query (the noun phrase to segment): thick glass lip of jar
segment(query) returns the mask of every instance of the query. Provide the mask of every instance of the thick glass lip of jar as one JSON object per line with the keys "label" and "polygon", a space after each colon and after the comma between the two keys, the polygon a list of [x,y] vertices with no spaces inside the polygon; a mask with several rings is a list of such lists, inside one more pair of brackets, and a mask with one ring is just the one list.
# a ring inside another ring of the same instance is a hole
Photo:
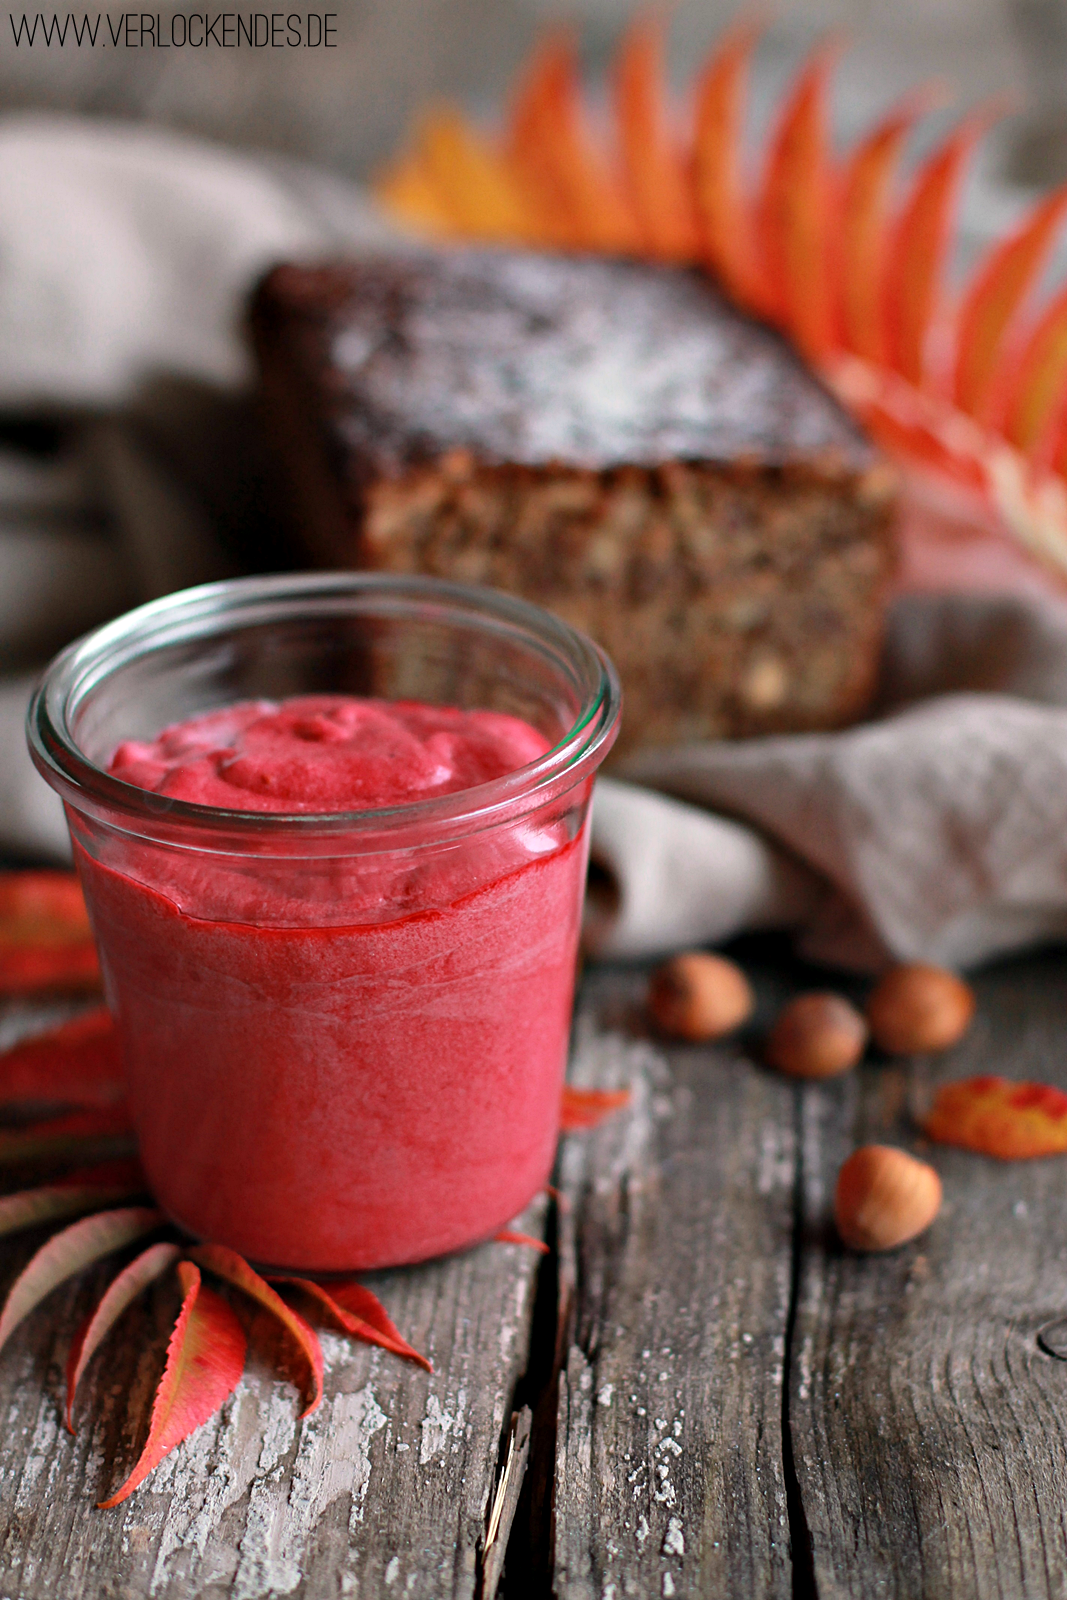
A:
{"label": "thick glass lip of jar", "polygon": [[[541,608],[493,589],[425,577],[373,573],[325,572],[233,579],[177,592],[130,611],[70,645],[51,662],[28,708],[27,731],[32,758],[41,774],[70,806],[122,831],[182,848],[213,852],[293,855],[351,855],[445,843],[517,819],[568,791],[594,773],[614,743],[622,710],[619,680],[610,659],[591,639]],[[564,736],[540,759],[492,781],[450,794],[383,808],[331,813],[269,813],[232,810],[158,795],[114,777],[84,754],[73,735],[78,708],[109,676],[144,653],[167,646],[211,639],[231,629],[318,614],[462,621],[529,648],[554,662],[575,687],[582,709]]]}

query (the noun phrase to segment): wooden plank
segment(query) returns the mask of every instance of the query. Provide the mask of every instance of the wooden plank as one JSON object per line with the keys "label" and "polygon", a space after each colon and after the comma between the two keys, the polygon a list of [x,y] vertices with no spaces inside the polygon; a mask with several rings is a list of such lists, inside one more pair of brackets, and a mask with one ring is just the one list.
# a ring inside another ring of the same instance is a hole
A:
{"label": "wooden plank", "polygon": [[790,1290],[795,1165],[793,1087],[754,1066],[740,1046],[663,1048],[642,1036],[642,975],[603,968],[586,981],[572,1079],[608,1088],[631,1083],[633,1107],[593,1134],[567,1139],[561,1161],[561,1188],[570,1209],[561,1222],[561,1295],[573,1294],[572,1332],[561,1377],[556,1441],[555,1590],[560,1600],[622,1600],[623,1596],[719,1595],[786,1596],[792,1584],[782,1440],[782,1375]]}
{"label": "wooden plank", "polygon": [[921,1149],[907,1106],[937,1082],[985,1071],[1067,1085],[1063,954],[1004,964],[978,977],[979,1014],[971,1036],[941,1060],[867,1068],[847,1081],[805,1090],[802,1145],[804,1229],[790,1402],[795,1465],[812,1543],[811,1559],[819,1600],[858,1595],[946,1600],[1027,1595],[1028,1600],[1067,1594],[1067,1364],[1041,1351],[1039,1329],[1067,1312],[1067,1171],[1061,1158],[1009,1164],[939,1146],[925,1153],[944,1177],[945,1207],[928,1235],[890,1255],[860,1258],[837,1245],[830,1220],[833,1183],[840,1163],[857,1144],[874,1141]]}
{"label": "wooden plank", "polygon": [[[0,1594],[28,1600],[188,1600],[192,1596],[252,1600],[285,1595],[307,1600],[473,1597],[479,1592],[481,1554],[517,1383],[526,1366],[538,1257],[529,1247],[488,1244],[466,1254],[404,1271],[367,1276],[402,1332],[434,1362],[433,1376],[386,1353],[325,1332],[326,1398],[318,1413],[300,1423],[296,1390],[276,1375],[277,1338],[267,1318],[253,1323],[253,1351],[244,1380],[220,1413],[168,1458],[126,1504],[106,1513],[93,1508],[125,1475],[139,1448],[178,1299],[174,1286],[163,1284],[130,1311],[91,1371],[77,1439],[62,1429],[63,1369],[71,1334],[108,1277],[106,1270],[84,1276],[38,1309],[0,1355]],[[8,1241],[0,1254],[3,1289],[44,1235]],[[516,1225],[536,1235],[544,1225],[545,1203],[539,1200]],[[27,1012],[7,1017],[7,1033],[24,1032]],[[513,1515],[515,1495],[509,1492],[505,1513]]]}

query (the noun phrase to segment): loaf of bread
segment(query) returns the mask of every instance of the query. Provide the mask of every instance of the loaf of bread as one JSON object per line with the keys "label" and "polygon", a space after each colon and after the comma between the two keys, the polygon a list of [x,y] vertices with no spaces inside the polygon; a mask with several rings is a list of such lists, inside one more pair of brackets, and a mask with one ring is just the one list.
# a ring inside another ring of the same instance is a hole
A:
{"label": "loaf of bread", "polygon": [[264,407],[299,533],[310,558],[321,564],[429,574],[496,586],[536,601],[594,636],[616,661],[626,694],[621,748],[699,738],[834,727],[861,715],[873,690],[893,548],[894,478],[847,415],[778,335],[734,309],[705,277],[691,271],[595,258],[460,250],[408,253],[319,267],[281,266],[258,286],[251,313]]}

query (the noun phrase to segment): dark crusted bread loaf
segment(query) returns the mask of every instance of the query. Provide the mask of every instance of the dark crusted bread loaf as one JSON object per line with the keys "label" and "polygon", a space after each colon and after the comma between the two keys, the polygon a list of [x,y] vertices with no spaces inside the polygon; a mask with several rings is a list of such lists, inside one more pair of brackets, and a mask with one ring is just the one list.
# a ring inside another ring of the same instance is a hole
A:
{"label": "dark crusted bread loaf", "polygon": [[259,286],[251,314],[265,408],[304,544],[319,563],[431,574],[497,586],[535,600],[595,636],[616,661],[625,688],[623,745],[834,726],[862,713],[873,685],[892,550],[893,478],[843,410],[776,334],[733,309],[703,276],[686,271],[594,258],[459,251],[400,255],[316,268],[279,266]]}

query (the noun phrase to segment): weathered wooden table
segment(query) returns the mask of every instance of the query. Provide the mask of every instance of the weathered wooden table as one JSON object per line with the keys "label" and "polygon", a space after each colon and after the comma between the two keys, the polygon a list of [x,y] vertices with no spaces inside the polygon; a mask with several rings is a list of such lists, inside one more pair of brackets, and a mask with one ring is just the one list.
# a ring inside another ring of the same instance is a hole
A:
{"label": "weathered wooden table", "polygon": [[[859,1141],[917,1143],[908,1107],[937,1080],[985,1070],[1067,1084],[1067,955],[1054,953],[995,967],[979,977],[980,1015],[967,1041],[942,1059],[867,1066],[844,1082],[797,1088],[756,1065],[757,1035],[718,1047],[666,1047],[647,1033],[641,972],[594,968],[583,982],[571,1075],[577,1083],[633,1087],[632,1108],[592,1134],[568,1136],[561,1147],[557,1200],[538,1203],[519,1226],[545,1234],[551,1255],[499,1243],[423,1268],[376,1276],[374,1285],[403,1332],[434,1361],[432,1377],[381,1352],[326,1334],[327,1401],[300,1424],[295,1389],[254,1363],[233,1398],[118,1510],[92,1508],[121,1479],[139,1448],[176,1298],[166,1287],[132,1311],[95,1369],[91,1401],[76,1439],[61,1428],[62,1370],[71,1334],[99,1285],[89,1273],[37,1310],[0,1358],[0,1600],[336,1597],[558,1596],[563,1600],[672,1596],[1061,1597],[1067,1594],[1067,1362],[1044,1349],[1066,1351],[1067,1165],[1056,1159],[1007,1166],[959,1151],[934,1150],[947,1201],[929,1235],[889,1256],[858,1259],[837,1245],[827,1209],[838,1164]],[[744,953],[759,988],[761,1025],[784,996],[813,978],[763,946]],[[3,1044],[40,1017],[12,1005],[0,1025]],[[34,1247],[29,1237],[4,1247],[5,1281]]]}

